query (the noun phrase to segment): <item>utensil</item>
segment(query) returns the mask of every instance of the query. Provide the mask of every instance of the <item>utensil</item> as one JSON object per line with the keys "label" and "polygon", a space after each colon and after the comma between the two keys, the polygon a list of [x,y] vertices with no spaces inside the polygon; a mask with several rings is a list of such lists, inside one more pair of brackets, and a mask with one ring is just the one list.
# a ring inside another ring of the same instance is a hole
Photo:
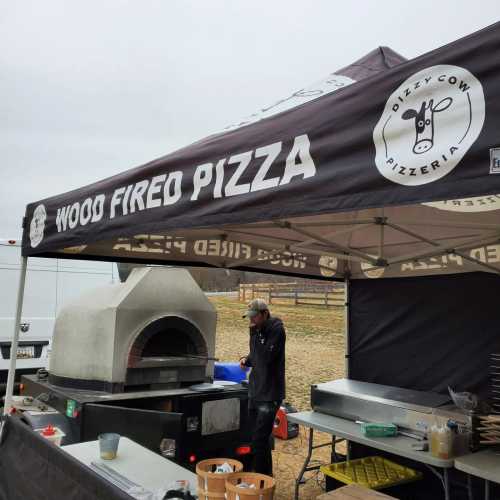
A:
{"label": "utensil", "polygon": [[108,481],[113,483],[116,486],[125,491],[127,491],[133,488],[140,488],[141,486],[133,482],[110,467],[101,462],[91,462],[91,468],[96,472],[107,479]]}

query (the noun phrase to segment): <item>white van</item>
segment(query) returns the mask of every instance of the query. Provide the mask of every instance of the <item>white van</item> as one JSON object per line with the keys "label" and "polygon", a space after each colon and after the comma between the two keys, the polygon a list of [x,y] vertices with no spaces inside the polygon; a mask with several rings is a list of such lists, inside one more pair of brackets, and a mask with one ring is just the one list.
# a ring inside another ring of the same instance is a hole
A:
{"label": "white van", "polygon": [[[16,381],[23,374],[35,372],[38,368],[47,368],[55,317],[60,309],[70,300],[78,296],[89,289],[114,282],[119,280],[115,263],[58,259],[29,258],[28,263],[18,351]],[[10,349],[16,310],[16,300],[20,274],[21,242],[17,240],[8,240],[0,239],[0,387],[4,390],[10,361]]]}

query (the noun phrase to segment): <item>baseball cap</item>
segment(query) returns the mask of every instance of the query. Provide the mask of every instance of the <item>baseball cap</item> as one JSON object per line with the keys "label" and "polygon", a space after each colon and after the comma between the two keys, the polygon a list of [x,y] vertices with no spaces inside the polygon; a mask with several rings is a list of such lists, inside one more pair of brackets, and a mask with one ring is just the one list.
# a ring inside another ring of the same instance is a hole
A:
{"label": "baseball cap", "polygon": [[268,311],[268,306],[266,302],[262,299],[254,299],[249,303],[247,307],[247,311],[244,313],[242,317],[245,318],[245,317],[250,318],[255,316],[261,312]]}

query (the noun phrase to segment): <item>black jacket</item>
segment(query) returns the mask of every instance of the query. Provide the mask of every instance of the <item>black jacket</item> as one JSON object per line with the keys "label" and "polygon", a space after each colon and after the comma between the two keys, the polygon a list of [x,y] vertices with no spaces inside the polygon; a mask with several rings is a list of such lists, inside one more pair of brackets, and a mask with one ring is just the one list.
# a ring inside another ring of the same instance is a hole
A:
{"label": "black jacket", "polygon": [[282,401],[285,397],[285,346],[286,336],[284,327],[282,322],[279,318],[271,317],[262,325],[261,329],[253,328],[250,329],[250,351],[246,361],[246,366],[252,367],[249,379],[249,398],[255,401]]}

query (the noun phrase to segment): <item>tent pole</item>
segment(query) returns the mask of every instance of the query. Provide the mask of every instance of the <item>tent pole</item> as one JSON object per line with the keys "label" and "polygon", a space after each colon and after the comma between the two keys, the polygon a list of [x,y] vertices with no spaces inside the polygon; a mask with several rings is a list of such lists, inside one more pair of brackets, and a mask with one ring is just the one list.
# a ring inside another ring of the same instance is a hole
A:
{"label": "tent pole", "polygon": [[19,280],[19,284],[17,296],[16,313],[14,324],[14,329],[10,351],[10,362],[7,383],[6,393],[4,407],[4,415],[8,414],[12,404],[12,400],[15,376],[16,363],[17,359],[17,352],[20,329],[20,325],[24,295],[27,266],[28,257],[21,257],[21,271]]}
{"label": "tent pole", "polygon": [[349,368],[350,354],[350,349],[349,326],[349,314],[350,300],[349,291],[350,279],[348,274],[345,279],[345,298],[344,317],[345,339],[345,377],[349,380],[350,372]]}

